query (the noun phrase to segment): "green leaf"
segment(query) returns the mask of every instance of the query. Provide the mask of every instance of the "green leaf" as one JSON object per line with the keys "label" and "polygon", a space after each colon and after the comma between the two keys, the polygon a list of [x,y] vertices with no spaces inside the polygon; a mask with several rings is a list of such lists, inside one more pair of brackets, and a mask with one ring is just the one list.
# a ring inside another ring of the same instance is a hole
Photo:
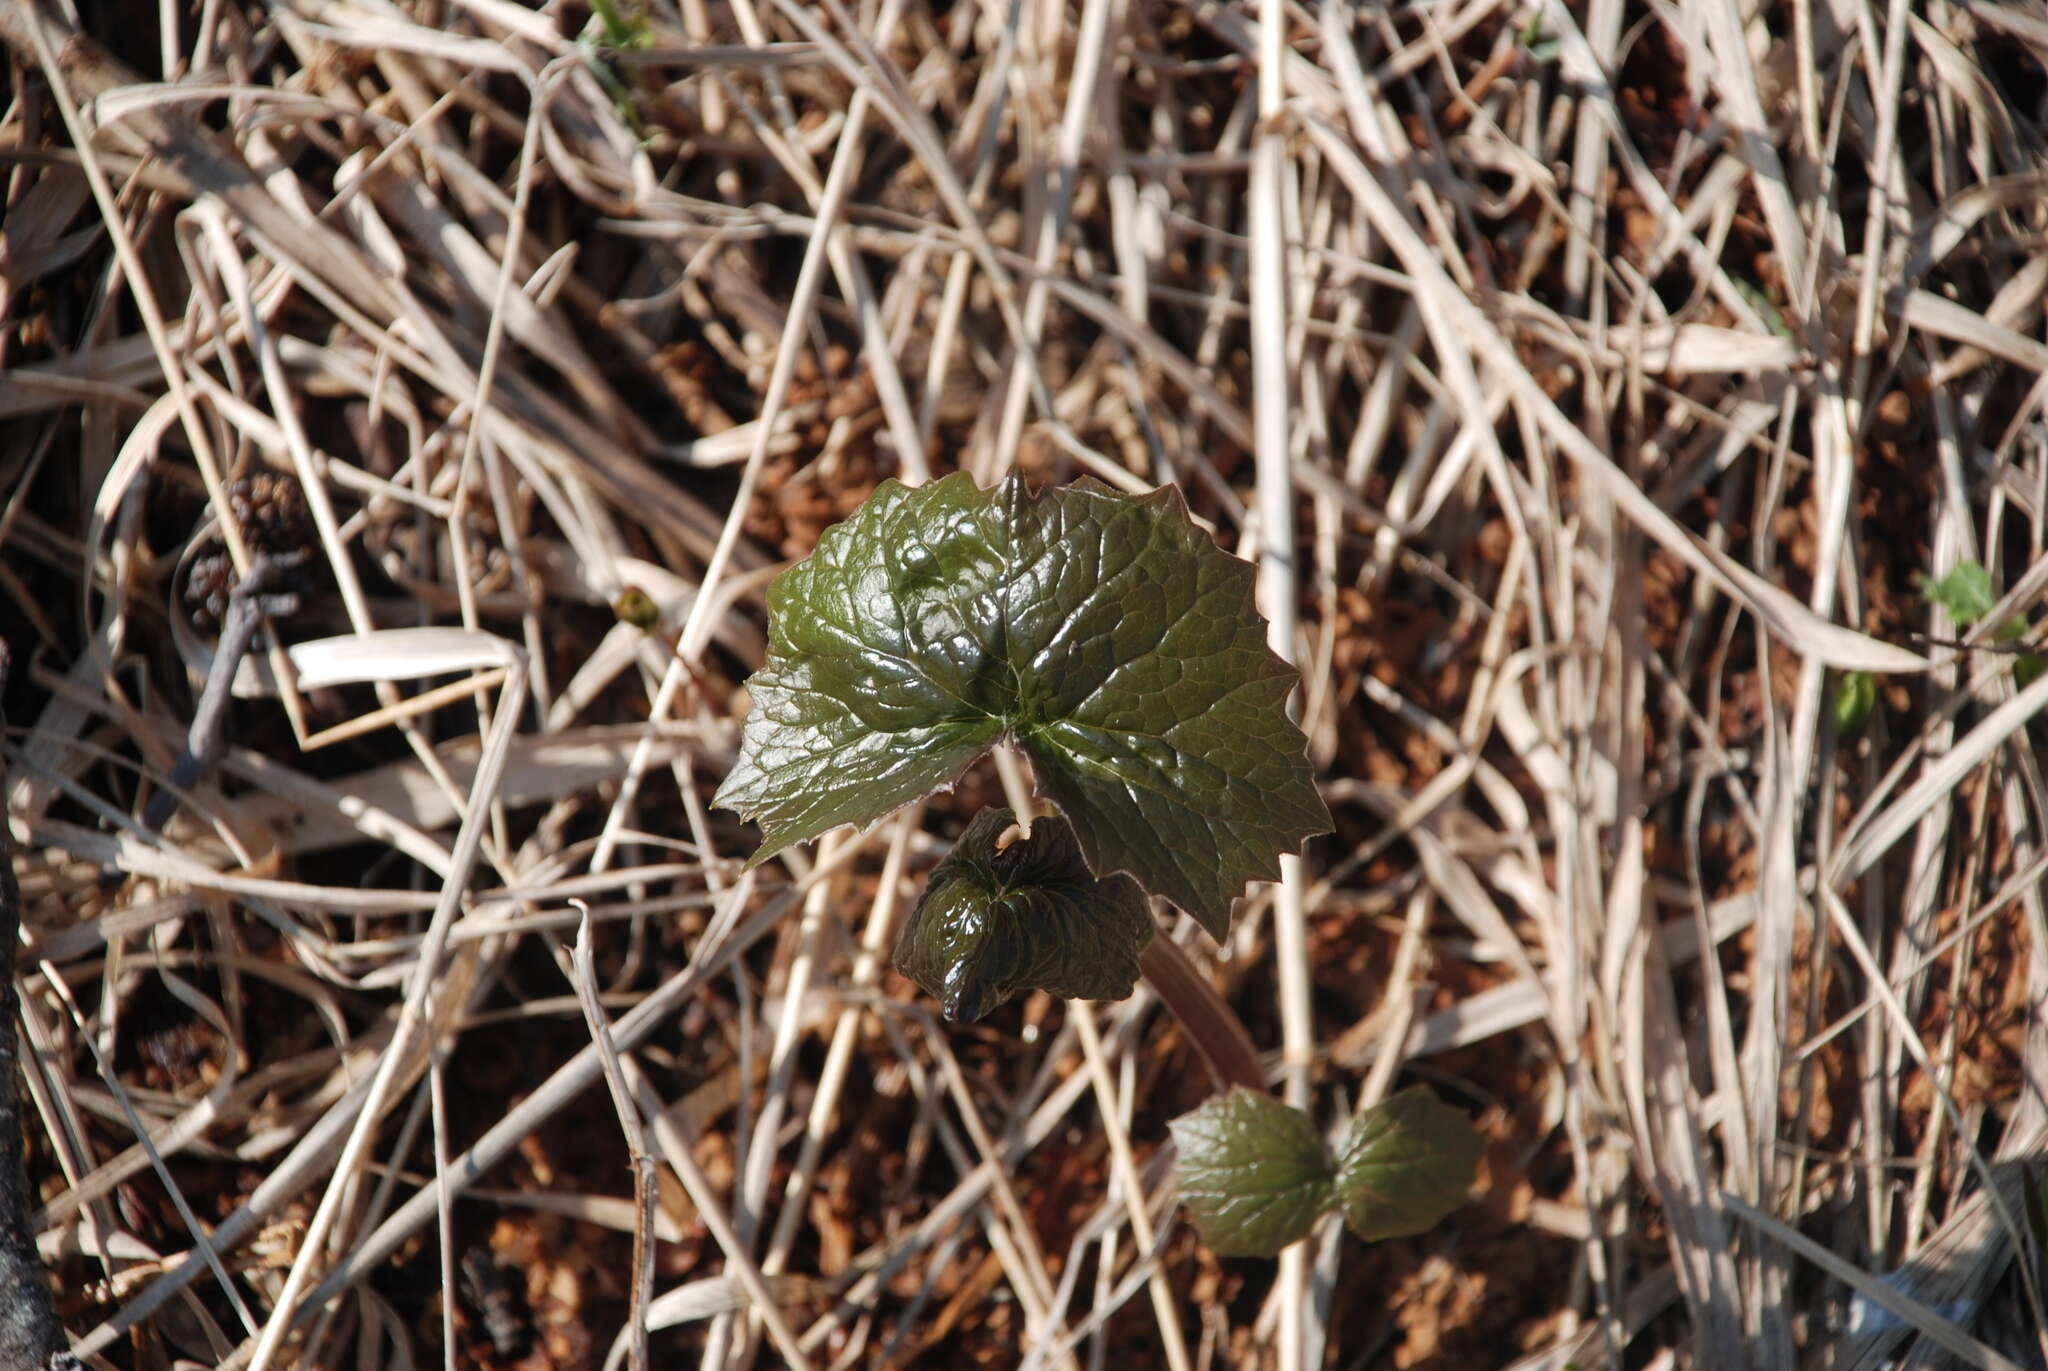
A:
{"label": "green leaf", "polygon": [[1220,1256],[1271,1256],[1308,1235],[1319,1217],[1332,1205],[1334,1170],[1327,1148],[1309,1117],[1266,1094],[1239,1087],[1170,1123],[1178,1150],[1177,1173],[1180,1194],[1205,1242]]}
{"label": "green leaf", "polygon": [[1942,607],[1954,623],[1960,626],[1973,623],[1985,617],[1992,609],[1996,601],[1988,571],[1979,563],[1961,560],[1940,581],[1922,576],[1922,588],[1928,599]]}
{"label": "green leaf", "polygon": [[1337,1162],[1336,1193],[1352,1231],[1367,1241],[1425,1232],[1462,1203],[1473,1181],[1484,1142],[1465,1115],[1440,1101],[1424,1087],[1413,1087],[1360,1114]]}
{"label": "green leaf", "polygon": [[[1940,581],[1921,576],[1923,592],[1930,602],[1940,605],[1957,626],[1967,626],[1986,618],[1995,606],[1996,598],[1987,569],[1973,561],[1960,561]],[[2023,615],[2011,615],[2001,622],[1991,636],[1993,642],[2004,645],[2021,643],[2028,637],[2031,627]],[[2024,652],[2018,655],[2013,667],[2015,686],[2024,688],[2042,675],[2043,663],[2038,653]]]}
{"label": "green leaf", "polygon": [[1059,817],[1034,820],[1030,836],[1002,844],[1016,817],[1009,809],[989,809],[978,815],[933,875],[901,933],[895,950],[896,967],[940,1001],[947,1018],[970,1023],[1026,989],[1043,989],[1062,997],[1105,1000],[1127,998],[1139,974],[1139,956],[1155,934],[1144,891],[1126,875],[1097,881],[1087,869],[1071,824]]}
{"label": "green leaf", "polygon": [[602,43],[607,47],[624,50],[639,50],[651,47],[653,42],[651,24],[643,6],[636,6],[630,14],[622,13],[614,0],[592,0],[593,15],[602,25]]}
{"label": "green leaf", "polygon": [[1092,481],[1034,492],[1015,476],[991,492],[959,473],[915,490],[890,481],[771,587],[769,659],[749,683],[756,704],[744,727],[740,757],[714,802],[757,819],[765,837],[754,863],[841,824],[868,825],[952,780],[999,739],[1011,738],[1031,757],[1040,786],[1072,821],[1090,869],[1099,877],[1122,871],[1191,912],[1219,939],[1247,880],[1278,878],[1278,857],[1331,825],[1285,703],[1297,674],[1267,647],[1248,565],[1224,552],[1192,522],[1176,489],[1130,498]]}
{"label": "green leaf", "polygon": [[1836,678],[1831,704],[1832,719],[1837,737],[1851,737],[1860,732],[1873,712],[1876,700],[1876,680],[1874,674],[1864,671],[1847,671]]}

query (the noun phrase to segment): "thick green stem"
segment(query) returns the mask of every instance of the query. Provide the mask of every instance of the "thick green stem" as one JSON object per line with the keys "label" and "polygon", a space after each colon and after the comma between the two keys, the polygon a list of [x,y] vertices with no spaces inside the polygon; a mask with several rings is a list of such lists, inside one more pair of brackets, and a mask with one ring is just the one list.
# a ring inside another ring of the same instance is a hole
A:
{"label": "thick green stem", "polygon": [[1242,1021],[1169,937],[1162,932],[1152,939],[1140,957],[1140,972],[1196,1043],[1224,1087],[1240,1086],[1262,1093],[1267,1090],[1266,1074],[1258,1053]]}

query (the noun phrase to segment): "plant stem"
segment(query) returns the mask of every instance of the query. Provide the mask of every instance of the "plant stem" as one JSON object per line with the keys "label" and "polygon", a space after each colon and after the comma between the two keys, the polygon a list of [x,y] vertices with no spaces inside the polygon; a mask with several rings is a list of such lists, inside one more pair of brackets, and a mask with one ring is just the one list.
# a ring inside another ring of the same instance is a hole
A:
{"label": "plant stem", "polygon": [[997,744],[993,754],[999,777],[1021,838],[1030,839],[1033,820],[1037,813],[1033,784],[1020,751],[1011,742]]}
{"label": "plant stem", "polygon": [[1140,957],[1141,974],[1193,1039],[1223,1087],[1240,1086],[1262,1093],[1267,1090],[1266,1073],[1257,1051],[1242,1021],[1172,940],[1162,932],[1153,937]]}
{"label": "plant stem", "polygon": [[[0,1366],[25,1369],[70,1364],[67,1339],[59,1322],[35,1245],[32,1218],[35,1209],[24,1172],[24,1132],[20,1109],[15,962],[20,926],[20,896],[14,873],[11,832],[0,808]],[[4,692],[10,661],[9,648],[0,640],[0,692]],[[0,796],[6,793],[6,765],[0,759]],[[4,711],[0,711],[0,729],[4,729]]]}

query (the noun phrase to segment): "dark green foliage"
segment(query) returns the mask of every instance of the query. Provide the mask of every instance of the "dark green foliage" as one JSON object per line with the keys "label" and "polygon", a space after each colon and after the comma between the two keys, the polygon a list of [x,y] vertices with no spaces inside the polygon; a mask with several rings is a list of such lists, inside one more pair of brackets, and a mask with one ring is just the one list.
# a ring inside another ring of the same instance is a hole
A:
{"label": "dark green foliage", "polygon": [[1240,1088],[1173,1122],[1181,1195],[1206,1243],[1221,1255],[1271,1256],[1309,1234],[1322,1214],[1340,1207],[1354,1233],[1368,1241],[1426,1231],[1462,1203],[1472,1183],[1484,1144],[1467,1118],[1417,1086],[1359,1114],[1340,1156],[1333,1160],[1309,1117],[1268,1096]]}
{"label": "dark green foliage", "polygon": [[1307,1235],[1334,1201],[1335,1168],[1325,1145],[1308,1116],[1267,1095],[1238,1087],[1170,1124],[1179,1153],[1176,1167],[1181,1197],[1206,1243],[1220,1255],[1270,1257]]}
{"label": "dark green foliage", "polygon": [[1373,1240],[1426,1232],[1462,1202],[1472,1183],[1484,1144],[1466,1117],[1422,1087],[1413,1087],[1360,1114],[1337,1163],[1336,1193],[1350,1227],[1362,1239]]}
{"label": "dark green foliage", "polygon": [[886,481],[853,518],[825,533],[812,557],[787,571],[771,589],[768,663],[749,681],[754,700],[738,761],[715,801],[758,820],[765,836],[754,862],[843,824],[866,826],[951,781],[1000,739],[1012,738],[1031,759],[1040,785],[1072,822],[1090,869],[1100,877],[1123,871],[1193,914],[1218,938],[1247,880],[1278,877],[1278,856],[1330,827],[1299,734],[1284,712],[1296,672],[1267,648],[1248,565],[1224,552],[1191,521],[1175,489],[1133,499],[1090,481],[1034,493],[1017,477],[988,492],[962,473],[916,489]]}
{"label": "dark green foliage", "polygon": [[934,874],[899,937],[895,953],[896,966],[938,1000],[949,1018],[969,1023],[1026,989],[1042,989],[1067,998],[1122,999],[1130,994],[1139,973],[1139,956],[1155,933],[1144,892],[1127,875],[1098,880],[1088,871],[1071,825],[1058,816],[1036,819],[1029,836],[1001,845],[1015,824],[1009,809],[991,809],[979,814]]}
{"label": "dark green foliage", "polygon": [[[1007,808],[979,814],[935,874],[898,940],[896,963],[956,1020],[972,1020],[1028,988],[1074,998],[1125,998],[1154,932],[1145,893],[1171,898],[1220,940],[1247,881],[1279,876],[1279,857],[1331,825],[1285,703],[1298,677],[1267,645],[1249,565],[1223,552],[1191,519],[1177,490],[1130,498],[1092,481],[1034,492],[1015,476],[988,492],[961,473],[913,490],[890,480],[769,589],[770,640],[735,764],[714,801],[756,820],[764,835],[753,864],[841,825],[866,826],[952,782],[991,747],[1010,740],[1030,758],[1039,786],[1062,810],[1021,837]],[[1449,1212],[1468,1188],[1480,1144],[1462,1115],[1415,1091],[1363,1115],[1340,1165],[1307,1116],[1257,1091],[1239,1089],[1174,1122],[1182,1194],[1209,1245],[1228,1255],[1271,1255],[1307,1234],[1321,1215],[1340,1205],[1361,1235],[1413,1232]]]}

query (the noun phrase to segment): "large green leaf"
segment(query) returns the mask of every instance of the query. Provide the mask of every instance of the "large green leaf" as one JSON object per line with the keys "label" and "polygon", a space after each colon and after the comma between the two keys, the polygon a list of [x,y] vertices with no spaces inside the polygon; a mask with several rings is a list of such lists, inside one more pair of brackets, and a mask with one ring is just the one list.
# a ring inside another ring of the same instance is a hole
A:
{"label": "large green leaf", "polygon": [[1465,1201],[1483,1149],[1483,1141],[1466,1116],[1437,1099],[1428,1089],[1419,1086],[1408,1089],[1363,1112],[1354,1123],[1337,1165],[1336,1192],[1350,1227],[1362,1239],[1373,1240],[1424,1232]]}
{"label": "large green leaf", "polygon": [[1065,998],[1122,999],[1129,995],[1139,974],[1139,957],[1155,931],[1143,890],[1126,875],[1097,880],[1088,870],[1071,825],[1057,816],[1035,819],[1029,837],[1002,843],[1015,821],[1009,809],[989,809],[978,815],[933,875],[899,937],[894,956],[897,967],[938,1000],[949,1018],[969,1023],[1026,989],[1043,989]]}
{"label": "large green leaf", "polygon": [[1176,489],[1130,498],[1091,481],[1034,492],[1015,476],[989,492],[961,473],[915,490],[886,481],[852,519],[826,532],[813,556],[782,575],[771,589],[768,663],[749,681],[755,704],[744,728],[740,757],[715,801],[758,820],[765,836],[754,862],[841,824],[868,825],[953,779],[998,739],[1012,737],[1032,759],[1039,784],[1072,820],[1090,868],[1099,876],[1121,871],[1188,910],[1219,938],[1247,880],[1278,877],[1278,856],[1330,827],[1297,731],[1284,712],[1296,673],[1267,647],[1248,565],[1224,552],[1191,521]]}
{"label": "large green leaf", "polygon": [[1308,1235],[1333,1200],[1334,1167],[1324,1142],[1308,1116],[1263,1093],[1239,1087],[1170,1123],[1179,1154],[1176,1165],[1180,1197],[1189,1210],[1204,1241],[1221,1256],[1271,1256]]}

